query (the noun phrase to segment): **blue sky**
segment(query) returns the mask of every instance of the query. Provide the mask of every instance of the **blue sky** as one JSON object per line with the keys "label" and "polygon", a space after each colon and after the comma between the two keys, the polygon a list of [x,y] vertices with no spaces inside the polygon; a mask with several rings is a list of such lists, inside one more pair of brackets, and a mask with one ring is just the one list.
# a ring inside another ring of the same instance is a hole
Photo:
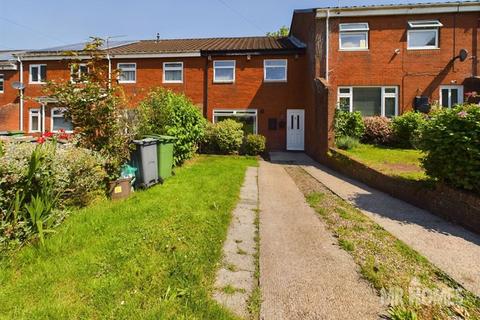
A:
{"label": "blue sky", "polygon": [[[83,0],[79,1],[63,0],[0,0],[0,50],[13,49],[36,49],[85,41],[91,36],[123,36],[117,40],[146,39],[153,39],[158,31],[162,38],[206,37],[264,35],[268,31],[273,31],[284,25],[289,26],[293,10],[324,6],[372,4],[403,3],[407,1],[389,0],[383,1],[361,0],[215,0],[139,0],[135,1],[113,0]],[[435,0],[424,0],[424,2],[435,2]],[[415,0],[409,2],[423,2],[421,0]]]}

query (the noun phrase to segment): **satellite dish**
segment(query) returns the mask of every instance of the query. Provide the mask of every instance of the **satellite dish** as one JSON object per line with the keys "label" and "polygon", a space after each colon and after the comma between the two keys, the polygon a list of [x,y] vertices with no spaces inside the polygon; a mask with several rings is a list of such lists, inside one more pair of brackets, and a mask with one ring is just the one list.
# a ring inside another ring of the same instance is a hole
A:
{"label": "satellite dish", "polygon": [[19,90],[23,90],[25,87],[25,86],[22,82],[16,81],[11,84],[11,85],[13,89]]}
{"label": "satellite dish", "polygon": [[461,49],[458,58],[459,56],[460,61],[463,62],[467,59],[468,55],[468,51],[465,49]]}

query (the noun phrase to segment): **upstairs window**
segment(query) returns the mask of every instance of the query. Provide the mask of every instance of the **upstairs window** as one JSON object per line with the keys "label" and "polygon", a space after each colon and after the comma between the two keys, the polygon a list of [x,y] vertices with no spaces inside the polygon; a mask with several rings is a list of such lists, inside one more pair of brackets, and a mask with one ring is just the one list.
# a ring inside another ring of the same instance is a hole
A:
{"label": "upstairs window", "polygon": [[340,50],[352,50],[350,51],[359,50],[368,50],[368,37],[369,27],[368,23],[342,23],[339,27],[340,35],[339,42]]}
{"label": "upstairs window", "polygon": [[46,81],[46,65],[42,64],[43,65],[30,65],[30,75],[29,82],[33,84],[38,84],[45,83]]}
{"label": "upstairs window", "polygon": [[121,83],[135,83],[136,81],[136,63],[118,63],[117,67],[119,71],[119,75],[118,82]]}
{"label": "upstairs window", "polygon": [[412,50],[429,49],[435,49],[439,48],[439,28],[443,26],[438,20],[422,20],[418,21],[409,21],[408,23],[409,29],[407,33],[407,39],[408,49]]}
{"label": "upstairs window", "polygon": [[63,130],[66,132],[73,132],[73,127],[71,121],[67,120],[64,115],[64,109],[62,108],[53,108],[51,111],[51,131],[54,132],[58,132],[59,130]]}
{"label": "upstairs window", "polygon": [[223,60],[219,61],[214,61],[214,82],[219,83],[233,83],[235,80],[235,61],[233,60]]}
{"label": "upstairs window", "polygon": [[273,60],[264,60],[264,81],[269,82],[286,82],[287,80],[287,60],[285,59],[277,59]]}
{"label": "upstairs window", "polygon": [[71,81],[73,82],[77,82],[84,81],[86,76],[88,73],[88,66],[85,64],[77,64],[71,66]]}
{"label": "upstairs window", "polygon": [[0,74],[0,93],[3,93],[4,91],[4,75],[2,74]]}
{"label": "upstairs window", "polygon": [[166,83],[182,83],[183,81],[183,63],[181,62],[165,62],[163,65],[163,82]]}

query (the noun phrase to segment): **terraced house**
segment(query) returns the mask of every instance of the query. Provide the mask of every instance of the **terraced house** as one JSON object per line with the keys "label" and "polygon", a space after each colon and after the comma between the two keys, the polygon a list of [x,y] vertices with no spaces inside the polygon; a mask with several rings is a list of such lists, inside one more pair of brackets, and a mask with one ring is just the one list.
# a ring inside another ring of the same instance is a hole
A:
{"label": "terraced house", "polygon": [[[303,150],[319,160],[333,142],[332,126],[335,109],[339,107],[369,115],[393,116],[412,109],[425,109],[435,102],[446,108],[464,101],[466,93],[480,90],[478,65],[479,47],[480,4],[476,1],[439,3],[303,9],[294,12],[289,36],[282,38],[260,37],[165,40],[151,40],[115,43],[105,50],[111,68],[121,70],[117,83],[127,92],[132,108],[153,87],[163,86],[186,94],[202,109],[205,117],[214,122],[227,118],[234,118],[244,123],[247,131],[263,134],[267,137],[269,150]],[[44,99],[42,103],[25,97],[40,97],[42,84],[46,79],[71,78],[68,62],[60,53],[65,50],[80,50],[79,45],[38,51],[4,53],[0,67],[0,118],[0,130],[15,129],[36,132],[67,127],[60,110]],[[12,87],[12,82],[22,82],[26,88],[18,91]]]}

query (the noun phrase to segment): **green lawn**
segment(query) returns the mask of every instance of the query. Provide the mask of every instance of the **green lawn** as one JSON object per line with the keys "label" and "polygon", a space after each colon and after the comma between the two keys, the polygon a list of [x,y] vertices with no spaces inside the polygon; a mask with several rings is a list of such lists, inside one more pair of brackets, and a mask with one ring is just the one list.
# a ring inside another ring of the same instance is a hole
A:
{"label": "green lawn", "polygon": [[420,159],[422,155],[421,151],[410,149],[399,149],[373,145],[364,144],[360,144],[360,146],[349,150],[339,150],[343,153],[358,161],[363,163],[371,167],[388,175],[395,176],[399,176],[408,179],[419,180],[423,180],[427,178],[423,170],[420,165]]}
{"label": "green lawn", "polygon": [[164,184],[136,194],[128,200],[121,202],[104,202],[75,213],[46,241],[45,247],[27,246],[11,257],[0,260],[0,319],[231,319],[235,317],[219,306],[210,297],[215,275],[221,256],[223,243],[230,219],[230,214],[236,203],[246,167],[256,165],[256,160],[237,157],[203,156],[177,170],[177,175]]}

